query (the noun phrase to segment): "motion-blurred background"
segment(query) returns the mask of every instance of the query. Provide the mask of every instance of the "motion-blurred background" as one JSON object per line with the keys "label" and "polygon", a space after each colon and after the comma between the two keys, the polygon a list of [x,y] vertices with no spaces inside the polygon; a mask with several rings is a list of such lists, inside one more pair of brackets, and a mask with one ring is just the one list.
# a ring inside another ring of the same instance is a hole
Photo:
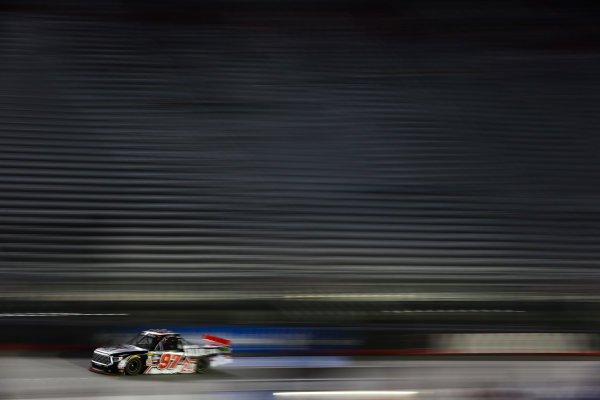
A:
{"label": "motion-blurred background", "polygon": [[233,339],[236,354],[373,354],[457,352],[598,352],[600,227],[600,64],[599,12],[587,3],[559,1],[501,1],[283,0],[65,1],[9,0],[0,4],[0,347],[5,350],[85,350],[142,328],[172,328],[193,336],[206,331]]}

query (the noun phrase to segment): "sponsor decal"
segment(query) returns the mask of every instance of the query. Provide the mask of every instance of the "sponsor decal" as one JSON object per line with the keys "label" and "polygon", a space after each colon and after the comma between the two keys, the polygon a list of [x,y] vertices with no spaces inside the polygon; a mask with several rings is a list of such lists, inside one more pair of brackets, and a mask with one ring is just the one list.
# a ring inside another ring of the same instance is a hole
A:
{"label": "sponsor decal", "polygon": [[192,362],[191,362],[189,358],[185,358],[182,367],[180,371],[180,373],[194,373],[194,366]]}
{"label": "sponsor decal", "polygon": [[146,361],[146,365],[149,366],[156,366],[159,364],[161,357],[161,355],[159,354],[149,354],[149,356]]}
{"label": "sponsor decal", "polygon": [[145,374],[170,373],[194,372],[192,367],[191,371],[187,371],[185,367],[189,365],[190,361],[183,353],[168,353],[158,354],[155,353],[148,357],[146,364],[148,367],[145,372]]}

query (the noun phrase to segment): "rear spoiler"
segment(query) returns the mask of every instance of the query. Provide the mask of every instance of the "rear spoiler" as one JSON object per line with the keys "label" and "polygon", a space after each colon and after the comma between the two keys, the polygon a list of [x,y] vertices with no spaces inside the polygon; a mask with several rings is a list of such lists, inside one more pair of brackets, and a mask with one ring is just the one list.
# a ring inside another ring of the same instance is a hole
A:
{"label": "rear spoiler", "polygon": [[221,338],[216,336],[205,334],[203,337],[204,340],[207,340],[216,343],[220,345],[229,346],[231,343],[231,341],[226,339]]}

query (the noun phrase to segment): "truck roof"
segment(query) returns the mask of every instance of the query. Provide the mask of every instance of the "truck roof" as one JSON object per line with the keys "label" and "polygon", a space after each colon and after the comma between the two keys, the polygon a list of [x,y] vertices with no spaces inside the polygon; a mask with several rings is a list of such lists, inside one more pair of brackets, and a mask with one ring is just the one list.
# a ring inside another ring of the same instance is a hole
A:
{"label": "truck roof", "polygon": [[178,335],[178,333],[172,331],[167,329],[147,329],[149,330],[145,330],[141,333],[144,335],[154,335],[152,336],[161,335]]}

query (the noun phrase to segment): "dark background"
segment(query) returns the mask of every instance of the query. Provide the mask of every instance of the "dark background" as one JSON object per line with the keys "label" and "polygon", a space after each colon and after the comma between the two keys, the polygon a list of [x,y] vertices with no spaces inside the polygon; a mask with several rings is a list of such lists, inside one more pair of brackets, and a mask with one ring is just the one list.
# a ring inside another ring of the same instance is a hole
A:
{"label": "dark background", "polygon": [[[183,325],[343,327],[389,335],[439,332],[598,331],[598,257],[600,253],[600,141],[598,137],[600,93],[599,12],[587,3],[555,1],[205,1],[6,1],[0,4],[0,337],[6,348],[71,344],[84,347],[93,344],[93,333],[110,327]],[[404,346],[426,347],[419,339]]]}

